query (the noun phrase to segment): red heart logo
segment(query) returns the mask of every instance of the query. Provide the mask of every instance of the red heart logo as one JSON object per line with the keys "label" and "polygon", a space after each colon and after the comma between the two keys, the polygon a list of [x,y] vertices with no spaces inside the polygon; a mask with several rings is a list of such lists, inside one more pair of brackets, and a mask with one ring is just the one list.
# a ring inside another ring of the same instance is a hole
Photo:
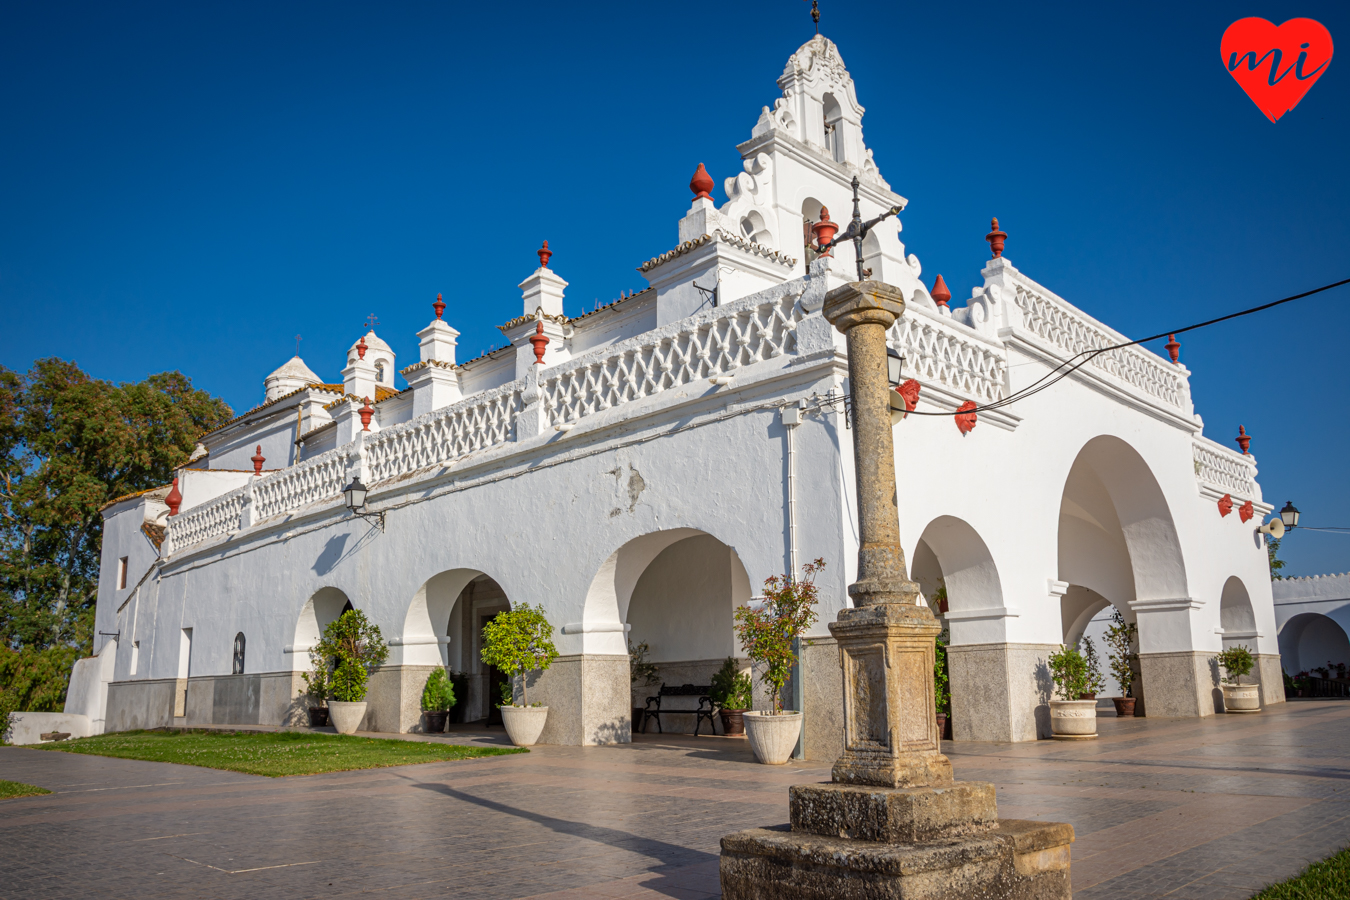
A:
{"label": "red heart logo", "polygon": [[1326,70],[1333,55],[1332,39],[1326,28],[1317,21],[1306,18],[1290,19],[1278,27],[1264,18],[1250,17],[1236,21],[1228,27],[1221,40],[1221,54],[1225,67],[1262,112],[1273,122],[1295,107]]}

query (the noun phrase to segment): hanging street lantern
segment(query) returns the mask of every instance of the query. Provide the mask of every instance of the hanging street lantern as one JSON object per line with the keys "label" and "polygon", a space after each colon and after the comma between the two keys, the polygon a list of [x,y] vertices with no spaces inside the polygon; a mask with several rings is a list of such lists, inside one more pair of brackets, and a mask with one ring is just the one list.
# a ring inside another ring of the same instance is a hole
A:
{"label": "hanging street lantern", "polygon": [[345,505],[347,509],[355,515],[367,519],[374,520],[382,532],[384,529],[384,512],[374,513],[368,513],[364,511],[368,492],[368,488],[360,481],[359,476],[354,476],[353,480],[343,491]]}
{"label": "hanging street lantern", "polygon": [[1287,501],[1285,505],[1280,512],[1280,518],[1287,530],[1291,530],[1297,526],[1301,512],[1292,504],[1292,501]]}

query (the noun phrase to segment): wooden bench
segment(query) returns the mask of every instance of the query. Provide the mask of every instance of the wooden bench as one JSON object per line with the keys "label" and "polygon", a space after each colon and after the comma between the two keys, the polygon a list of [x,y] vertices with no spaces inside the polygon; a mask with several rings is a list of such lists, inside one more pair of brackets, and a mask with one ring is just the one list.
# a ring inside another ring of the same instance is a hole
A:
{"label": "wooden bench", "polygon": [[[698,735],[703,721],[708,720],[711,731],[715,734],[714,709],[710,696],[710,686],[699,686],[691,684],[676,686],[661,685],[657,694],[646,699],[642,728],[642,733],[646,733],[646,724],[654,719],[658,726],[658,732],[664,734],[661,719],[662,713],[683,715],[694,714],[696,718],[694,736]],[[668,697],[697,697],[697,709],[662,709],[662,700]]]}

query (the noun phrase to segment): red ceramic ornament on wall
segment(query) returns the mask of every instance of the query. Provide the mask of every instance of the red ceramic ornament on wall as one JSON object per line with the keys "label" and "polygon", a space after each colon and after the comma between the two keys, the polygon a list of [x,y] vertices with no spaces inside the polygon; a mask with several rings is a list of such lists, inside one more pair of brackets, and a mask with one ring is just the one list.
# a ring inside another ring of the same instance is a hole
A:
{"label": "red ceramic ornament on wall", "polygon": [[537,322],[536,332],[528,340],[533,345],[536,358],[536,364],[543,364],[546,348],[550,340],[543,332],[542,320]]}
{"label": "red ceramic ornament on wall", "polygon": [[254,466],[254,471],[255,475],[261,475],[262,470],[265,459],[261,453],[261,447],[259,444],[255,451],[255,455],[250,459]]}
{"label": "red ceramic ornament on wall", "polygon": [[166,504],[169,508],[169,516],[177,516],[183,498],[179,488],[179,482],[176,476],[173,480],[171,490],[165,500]]}
{"label": "red ceramic ornament on wall", "polygon": [[1217,505],[1222,518],[1225,517],[1232,512],[1233,506],[1233,501],[1230,494],[1226,494],[1218,501]]}
{"label": "red ceramic ornament on wall", "polygon": [[368,431],[370,422],[373,414],[373,409],[370,404],[369,397],[364,398],[364,405],[358,411],[362,425],[362,431]]}
{"label": "red ceramic ornament on wall", "polygon": [[956,425],[962,434],[965,435],[971,432],[977,424],[977,414],[975,411],[978,405],[973,401],[967,401],[958,408],[957,413],[954,417]]}
{"label": "red ceramic ornament on wall", "polygon": [[1239,509],[1240,520],[1245,523],[1254,517],[1254,507],[1252,501],[1248,500]]}
{"label": "red ceramic ornament on wall", "polygon": [[816,238],[820,256],[830,256],[832,252],[832,241],[840,226],[830,219],[828,208],[822,207],[820,221],[813,225],[811,229]]}
{"label": "red ceramic ornament on wall", "polygon": [[921,388],[920,383],[914,379],[909,379],[899,386],[896,390],[899,395],[904,399],[906,411],[913,411],[916,407]]}

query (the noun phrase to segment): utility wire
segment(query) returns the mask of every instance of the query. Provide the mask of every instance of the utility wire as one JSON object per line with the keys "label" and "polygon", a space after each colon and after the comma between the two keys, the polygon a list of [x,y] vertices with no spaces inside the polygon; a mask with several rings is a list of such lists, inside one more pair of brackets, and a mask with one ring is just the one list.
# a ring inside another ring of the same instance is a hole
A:
{"label": "utility wire", "polygon": [[1168,330],[1152,336],[1092,350],[1083,351],[1065,360],[1028,386],[1008,396],[985,405],[962,411],[926,411],[910,410],[907,415],[947,416],[995,410],[1027,398],[1053,385],[1099,355],[1213,325],[1232,319],[1256,313],[1290,302],[1308,297],[1350,283],[1350,279],[1345,279],[1261,305],[1181,328]]}

